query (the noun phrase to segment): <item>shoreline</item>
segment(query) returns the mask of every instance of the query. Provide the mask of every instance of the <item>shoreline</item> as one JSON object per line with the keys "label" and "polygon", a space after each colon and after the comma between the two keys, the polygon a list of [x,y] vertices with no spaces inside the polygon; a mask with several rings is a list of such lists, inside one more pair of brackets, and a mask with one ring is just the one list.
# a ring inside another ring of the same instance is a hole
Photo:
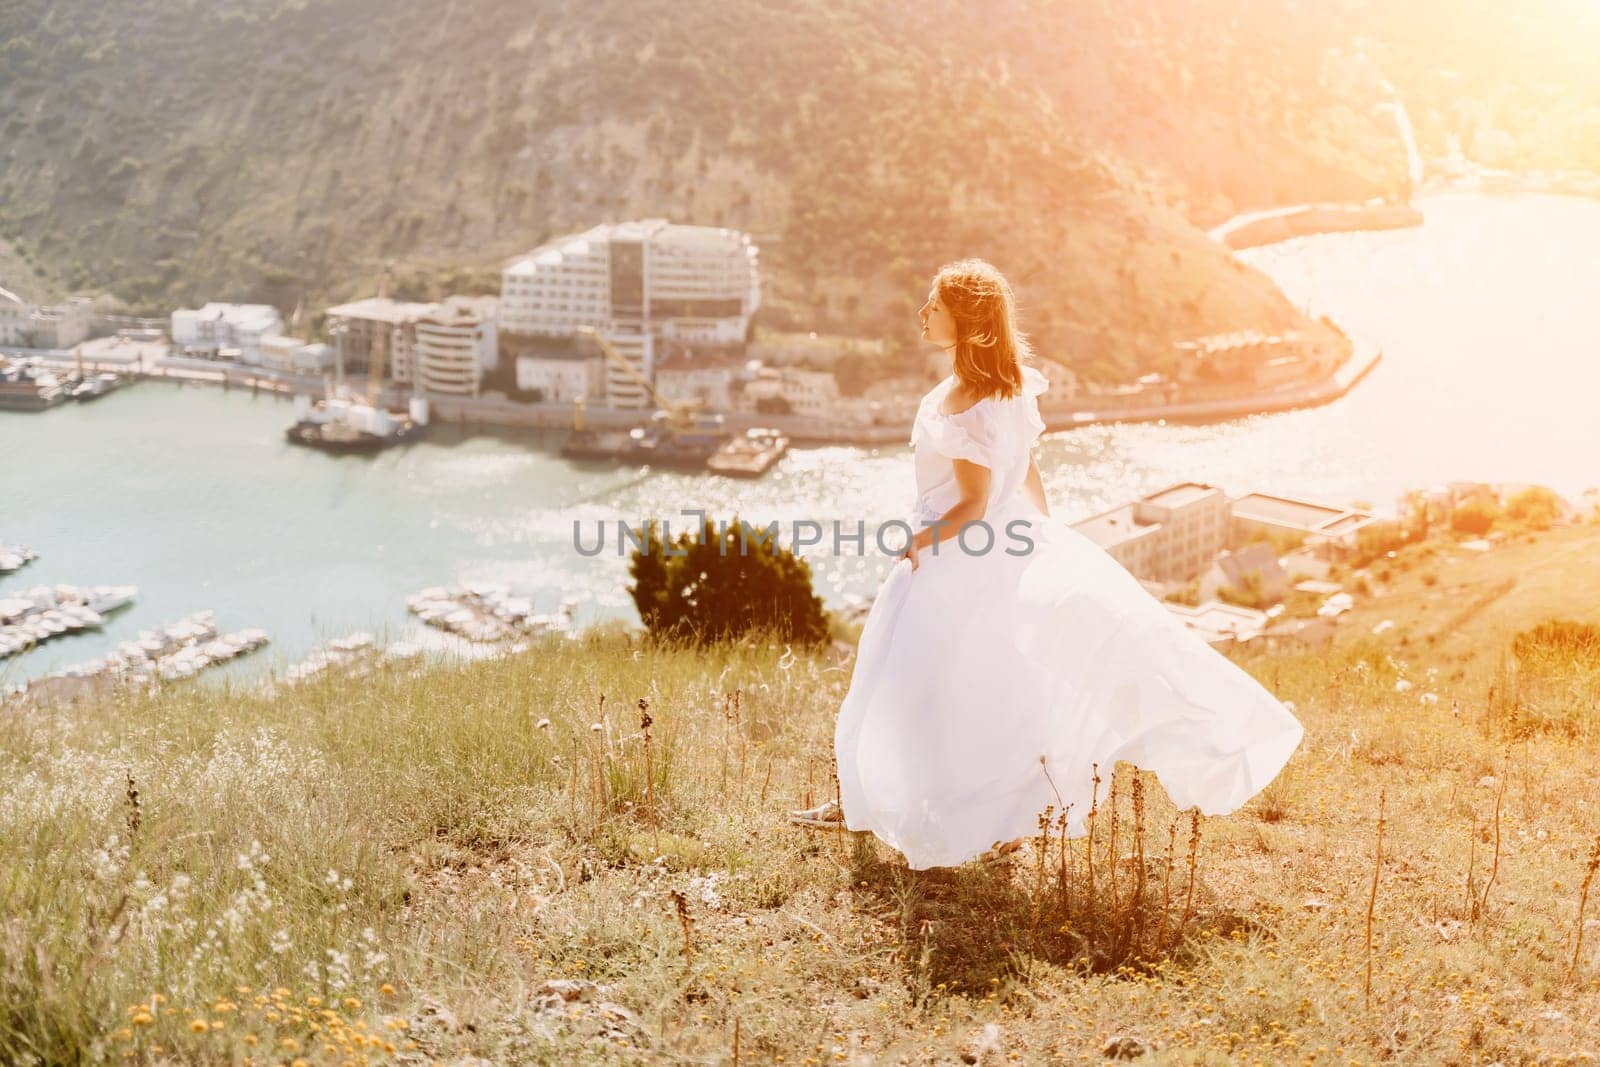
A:
{"label": "shoreline", "polygon": [[[1061,406],[1040,406],[1047,433],[1117,422],[1207,422],[1321,405],[1342,397],[1383,359],[1381,350],[1357,342],[1351,356],[1325,379],[1261,393],[1186,402],[1069,409]],[[493,399],[431,396],[429,424],[539,431],[571,429],[575,409],[569,404],[535,404]],[[754,427],[775,427],[790,437],[791,445],[872,447],[908,443],[911,422],[868,426],[841,426],[809,416],[766,414],[736,411],[723,413],[728,428],[737,434]],[[135,380],[178,385],[208,385],[289,399],[297,395],[321,395],[322,381],[277,377],[268,373],[166,366],[136,370],[123,365],[85,363],[86,369],[122,370]],[[627,429],[642,422],[640,411],[591,408],[583,413],[586,425],[605,429]],[[411,395],[386,387],[379,400],[386,405],[403,405]],[[40,356],[47,363],[73,363],[71,356]]]}

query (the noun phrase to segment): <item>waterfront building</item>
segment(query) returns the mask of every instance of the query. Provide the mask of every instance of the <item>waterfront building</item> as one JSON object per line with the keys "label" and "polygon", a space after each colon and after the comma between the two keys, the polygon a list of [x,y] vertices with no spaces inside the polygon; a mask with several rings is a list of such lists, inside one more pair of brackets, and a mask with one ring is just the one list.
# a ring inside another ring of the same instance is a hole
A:
{"label": "waterfront building", "polygon": [[1159,581],[1188,581],[1209,564],[1219,550],[1231,543],[1228,496],[1220,488],[1199,482],[1181,482],[1071,524],[1074,528],[1098,544],[1138,578]]}
{"label": "waterfront building", "polygon": [[1366,511],[1253,491],[1231,501],[1233,538],[1236,543],[1246,540],[1255,532],[1262,531],[1280,538],[1299,541],[1330,558],[1357,547],[1359,530],[1379,520]]}
{"label": "waterfront building", "polygon": [[415,323],[418,318],[438,310],[435,304],[402,301],[380,296],[363,299],[329,308],[326,313],[327,329],[334,342],[335,363],[342,373],[351,372],[367,373],[370,369],[375,345],[382,348],[385,375],[397,383],[412,383],[415,358]]}
{"label": "waterfront building", "polygon": [[1249,329],[1214,335],[1178,342],[1177,381],[1190,386],[1218,385],[1269,388],[1295,383],[1307,383],[1324,379],[1338,367],[1342,353],[1335,337],[1313,337],[1299,331],[1287,331],[1280,335]]}
{"label": "waterfront building", "polygon": [[240,361],[250,364],[260,364],[262,338],[283,333],[283,322],[277,309],[269,305],[210,302],[198,309],[179,309],[171,315],[171,332],[174,345],[181,354],[195,354],[218,355],[224,347],[237,349]]}
{"label": "waterfront building", "polygon": [[759,368],[754,379],[747,383],[743,392],[743,405],[746,410],[757,412],[770,412],[774,406],[787,406],[789,413],[821,418],[831,417],[839,405],[840,399],[836,380],[831,372],[785,366],[781,368]]}
{"label": "waterfront building", "polygon": [[74,296],[59,304],[35,306],[9,290],[0,287],[0,345],[53,349],[70,349],[87,338],[90,332],[92,301],[86,296]]}
{"label": "waterfront building", "polygon": [[31,343],[28,330],[32,309],[22,298],[4,288],[0,288],[0,345],[23,347]]}
{"label": "waterfront building", "polygon": [[414,392],[419,395],[437,394],[475,397],[479,395],[485,370],[494,369],[498,364],[496,309],[497,299],[491,296],[452,296],[415,320],[413,327],[415,336]]}
{"label": "waterfront building", "polygon": [[51,349],[70,349],[88,338],[90,332],[92,301],[88,297],[76,296],[56,305],[47,305],[34,308],[30,316],[31,344],[35,347]]}
{"label": "waterfront building", "polygon": [[[599,225],[549,241],[507,264],[501,276],[500,329],[512,333],[551,337],[571,336],[581,327],[592,327],[612,343],[640,376],[654,381],[656,348],[664,341],[743,344],[760,300],[757,248],[746,233],[728,228],[674,224],[662,217]],[[647,407],[649,394],[626,369],[607,363],[604,393],[611,407]]]}
{"label": "waterfront building", "polygon": [[526,393],[537,393],[540,402],[572,403],[581,397],[587,402],[603,397],[604,383],[603,357],[592,344],[574,343],[573,339],[538,339],[518,338],[514,343],[505,335],[501,335],[502,359],[510,358],[513,362],[517,390]]}
{"label": "waterfront building", "polygon": [[733,406],[736,383],[745,368],[746,360],[737,353],[724,350],[697,351],[692,349],[682,349],[663,358],[656,367],[655,385],[657,393],[663,400],[675,402],[696,402],[715,410],[730,410]]}
{"label": "waterfront building", "polygon": [[334,351],[330,345],[318,343],[309,344],[302,339],[281,335],[274,335],[261,339],[261,366],[265,369],[286,373],[310,376],[320,375],[334,368]]}

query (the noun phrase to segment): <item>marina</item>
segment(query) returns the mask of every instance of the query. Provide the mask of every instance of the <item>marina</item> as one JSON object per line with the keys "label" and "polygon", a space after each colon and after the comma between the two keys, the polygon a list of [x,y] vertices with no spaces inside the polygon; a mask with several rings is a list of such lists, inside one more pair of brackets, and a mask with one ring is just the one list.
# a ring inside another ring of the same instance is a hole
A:
{"label": "marina", "polygon": [[269,640],[265,631],[253,628],[220,635],[212,611],[201,611],[157,631],[140,631],[136,640],[120,642],[114,650],[102,658],[69,666],[15,686],[1,695],[5,701],[27,702],[35,705],[75,700],[88,696],[102,696],[118,688],[155,688],[163,683],[186,679],[263,647]]}
{"label": "marina", "polygon": [[504,584],[482,584],[468,587],[430,587],[407,599],[407,609],[429,625],[477,643],[492,644],[531,634],[547,632],[569,632],[578,601],[574,596],[563,599],[556,613],[542,614],[534,612],[531,598],[513,595]]}
{"label": "marina", "polygon": [[122,373],[110,372],[58,371],[38,357],[10,358],[0,355],[0,410],[40,412],[70,401],[93,401],[126,385],[131,379]]}
{"label": "marina", "polygon": [[88,587],[39,585],[22,591],[0,595],[0,659],[21,653],[52,639],[103,626],[108,614],[130,605],[137,594],[136,586],[102,586]]}

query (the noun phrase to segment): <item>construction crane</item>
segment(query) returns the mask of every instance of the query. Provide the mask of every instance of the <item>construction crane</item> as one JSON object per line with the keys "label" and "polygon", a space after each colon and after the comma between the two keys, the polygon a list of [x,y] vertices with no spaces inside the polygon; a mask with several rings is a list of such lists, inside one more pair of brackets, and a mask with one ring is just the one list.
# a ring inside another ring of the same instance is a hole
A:
{"label": "construction crane", "polygon": [[[629,377],[644,388],[657,406],[666,412],[668,423],[675,432],[693,430],[703,409],[703,403],[698,399],[687,401],[670,401],[662,397],[648,378],[644,375],[603,336],[593,326],[583,325],[577,328],[577,332],[593,339],[607,359],[619,365]],[[580,396],[577,400],[574,415],[574,430],[583,430],[584,397]]]}
{"label": "construction crane", "polygon": [[[390,332],[394,327],[386,324],[387,328],[380,327],[372,331],[369,366],[368,404],[374,408],[378,408]],[[377,298],[381,300],[387,297],[391,273],[391,269],[386,267],[378,283]]]}

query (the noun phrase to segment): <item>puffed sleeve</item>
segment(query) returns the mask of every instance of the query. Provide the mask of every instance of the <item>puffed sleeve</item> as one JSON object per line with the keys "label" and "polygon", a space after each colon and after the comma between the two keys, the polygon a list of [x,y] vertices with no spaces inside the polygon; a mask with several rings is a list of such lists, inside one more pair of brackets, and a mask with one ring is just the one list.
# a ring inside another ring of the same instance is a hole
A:
{"label": "puffed sleeve", "polygon": [[1049,388],[1048,378],[1039,370],[1030,366],[1021,367],[1023,379],[1022,387],[1024,432],[1024,439],[1030,446],[1044,432],[1046,427],[1039,410],[1038,396]]}
{"label": "puffed sleeve", "polygon": [[993,469],[999,441],[999,428],[996,424],[992,406],[986,403],[980,403],[956,415],[946,415],[932,410],[918,423],[918,433],[926,436],[934,451],[953,459],[962,459]]}

